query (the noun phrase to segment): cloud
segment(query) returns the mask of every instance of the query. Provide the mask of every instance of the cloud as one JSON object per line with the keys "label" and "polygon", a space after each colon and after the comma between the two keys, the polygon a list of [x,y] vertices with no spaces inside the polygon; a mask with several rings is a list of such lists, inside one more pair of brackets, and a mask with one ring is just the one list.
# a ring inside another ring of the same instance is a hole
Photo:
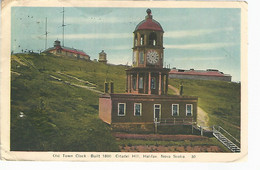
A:
{"label": "cloud", "polygon": [[[121,17],[106,17],[108,18],[102,17],[96,17],[92,16],[94,17],[69,17],[65,18],[65,25],[72,24],[93,24],[98,23],[96,24],[103,23],[107,23],[111,24],[118,23],[136,23],[136,18],[130,18],[126,19]],[[62,21],[57,19],[53,19],[49,22],[57,23]]]}
{"label": "cloud", "polygon": [[118,64],[129,65],[133,64],[130,62],[132,61],[132,57],[131,55],[123,54],[115,54],[111,55],[111,58],[109,59],[108,60],[109,63]]}
{"label": "cloud", "polygon": [[191,57],[186,57],[176,58],[173,60],[180,61],[210,61],[223,60],[226,58],[222,56],[212,57],[200,57],[202,56],[198,57],[193,56]]}
{"label": "cloud", "polygon": [[131,48],[131,46],[121,45],[117,46],[108,47],[108,49],[115,50],[130,50]]}
{"label": "cloud", "polygon": [[189,30],[173,31],[169,31],[165,33],[165,37],[168,38],[179,38],[190,37],[194,37],[199,36],[206,35],[218,32],[227,31],[231,31],[234,29],[230,27],[227,28],[213,29],[207,29],[193,30]]}
{"label": "cloud", "polygon": [[226,47],[233,46],[237,44],[235,43],[200,43],[196,44],[189,44],[173,45],[165,45],[165,48],[170,49],[174,49],[191,50],[212,50],[221,48]]}
{"label": "cloud", "polygon": [[[126,33],[93,33],[91,34],[67,34],[65,35],[65,39],[118,39],[131,38],[132,36],[132,34]],[[53,38],[62,37],[62,35],[60,34],[56,34],[58,35],[53,35],[49,36],[49,38]]]}

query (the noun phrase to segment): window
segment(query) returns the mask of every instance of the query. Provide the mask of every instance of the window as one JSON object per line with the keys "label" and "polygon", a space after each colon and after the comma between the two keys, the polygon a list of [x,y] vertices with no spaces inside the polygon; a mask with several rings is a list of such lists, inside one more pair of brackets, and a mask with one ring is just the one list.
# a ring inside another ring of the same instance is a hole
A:
{"label": "window", "polygon": [[138,43],[137,38],[137,34],[135,34],[135,40],[134,41],[136,47],[137,45],[137,41]]}
{"label": "window", "polygon": [[143,52],[139,52],[139,64],[144,64],[144,53]]}
{"label": "window", "polygon": [[161,88],[162,93],[164,93],[164,76],[162,75]]}
{"label": "window", "polygon": [[118,103],[118,116],[125,116],[126,110],[126,104],[124,103]]}
{"label": "window", "polygon": [[153,76],[151,79],[151,89],[156,89],[156,80]]}
{"label": "window", "polygon": [[134,51],[133,54],[133,64],[136,64],[137,51]]}
{"label": "window", "polygon": [[154,120],[155,122],[159,122],[161,117],[161,104],[154,104]]}
{"label": "window", "polygon": [[178,116],[179,114],[179,104],[172,104],[172,116]]}
{"label": "window", "polygon": [[186,116],[192,116],[193,108],[192,106],[194,105],[191,104],[186,104]]}
{"label": "window", "polygon": [[156,33],[152,32],[149,36],[149,45],[153,45],[153,46],[157,45],[157,38]]}
{"label": "window", "polygon": [[132,85],[134,90],[136,90],[136,78],[134,77],[132,82],[133,84]]}
{"label": "window", "polygon": [[140,45],[144,45],[144,35],[141,35],[140,44]]}
{"label": "window", "polygon": [[142,112],[142,104],[140,103],[135,103],[134,106],[134,115],[137,116],[141,116]]}
{"label": "window", "polygon": [[143,89],[143,77],[139,77],[139,89]]}

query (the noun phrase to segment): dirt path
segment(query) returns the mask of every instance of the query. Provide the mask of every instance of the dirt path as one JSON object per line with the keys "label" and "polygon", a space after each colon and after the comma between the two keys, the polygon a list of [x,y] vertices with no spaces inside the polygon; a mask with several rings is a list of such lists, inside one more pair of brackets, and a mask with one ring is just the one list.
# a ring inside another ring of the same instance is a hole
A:
{"label": "dirt path", "polygon": [[[199,107],[198,107],[197,122],[197,124],[203,127],[208,127],[209,127],[209,123],[208,125],[209,120],[208,113],[204,111],[204,110]],[[204,128],[206,129],[208,128]]]}
{"label": "dirt path", "polygon": [[95,89],[95,87],[86,86],[73,83],[69,82],[70,81],[65,81],[59,78],[52,75],[50,75],[50,77],[57,81],[59,81],[71,86],[73,86],[83,88],[100,94],[104,93],[100,91]]}
{"label": "dirt path", "polygon": [[[210,125],[208,124],[209,120],[208,113],[204,111],[204,110],[199,107],[198,107],[197,122],[197,124],[203,127],[207,127]],[[169,88],[175,91],[176,94],[179,94],[179,89],[178,89],[175,87],[171,85],[168,85]]]}
{"label": "dirt path", "polygon": [[82,82],[92,86],[96,87],[97,85],[88,81],[77,78],[77,77],[66,74],[65,73],[57,72],[57,73],[65,76],[76,80],[80,82]]}
{"label": "dirt path", "polygon": [[169,88],[175,91],[176,95],[179,95],[179,90],[175,87],[171,85],[168,85],[168,89]]}

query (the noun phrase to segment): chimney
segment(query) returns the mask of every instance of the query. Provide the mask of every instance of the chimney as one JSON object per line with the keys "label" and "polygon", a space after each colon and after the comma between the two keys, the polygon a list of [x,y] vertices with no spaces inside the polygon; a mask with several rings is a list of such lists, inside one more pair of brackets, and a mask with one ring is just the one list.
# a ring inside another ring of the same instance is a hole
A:
{"label": "chimney", "polygon": [[108,85],[109,86],[108,82],[105,81],[104,84],[104,93],[108,93],[108,87],[109,89]]}
{"label": "chimney", "polygon": [[110,91],[108,92],[113,93],[114,93],[114,84],[111,80],[110,85],[110,90],[109,88]]}

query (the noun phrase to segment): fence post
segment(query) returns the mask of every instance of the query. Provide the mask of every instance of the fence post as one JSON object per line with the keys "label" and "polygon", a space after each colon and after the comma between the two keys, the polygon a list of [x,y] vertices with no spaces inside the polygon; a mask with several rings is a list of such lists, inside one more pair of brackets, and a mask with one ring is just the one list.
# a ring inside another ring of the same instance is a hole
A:
{"label": "fence post", "polygon": [[203,128],[201,127],[200,126],[201,136],[203,136]]}
{"label": "fence post", "polygon": [[155,118],[155,132],[157,135],[157,118]]}

